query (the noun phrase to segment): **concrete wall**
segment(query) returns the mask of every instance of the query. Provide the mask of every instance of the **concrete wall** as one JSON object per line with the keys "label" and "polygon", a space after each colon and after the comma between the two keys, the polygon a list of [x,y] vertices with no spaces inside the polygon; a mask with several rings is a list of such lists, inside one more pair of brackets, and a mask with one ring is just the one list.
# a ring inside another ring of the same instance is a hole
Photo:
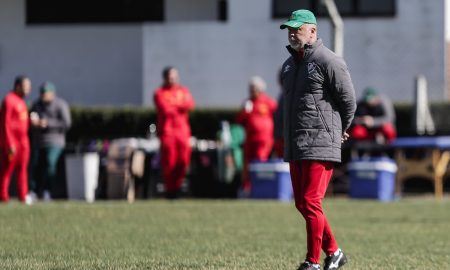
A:
{"label": "concrete wall", "polygon": [[[285,49],[287,33],[278,29],[281,20],[272,20],[271,15],[272,0],[228,0],[228,21],[223,23],[215,20],[217,14],[213,12],[196,19],[197,9],[193,9],[193,2],[184,0],[167,0],[166,5],[166,23],[88,25],[70,25],[26,26],[24,15],[24,0],[0,0],[0,95],[10,89],[14,75],[21,73],[29,74],[36,85],[45,80],[53,80],[59,89],[60,94],[74,104],[101,105],[145,104],[152,105],[153,90],[161,83],[161,69],[168,64],[179,67],[182,83],[190,87],[199,106],[238,106],[247,95],[247,81],[251,75],[260,75],[268,81],[268,93],[275,96],[280,92],[276,81],[277,71],[288,54]],[[390,18],[345,18],[345,58],[349,66],[358,96],[366,86],[373,86],[398,101],[411,101],[413,96],[414,77],[421,72],[427,76],[431,101],[446,98],[445,87],[445,61],[444,0],[397,0],[397,16]],[[331,28],[328,18],[319,18],[319,34],[326,45],[330,46]],[[215,0],[206,5],[207,0],[195,0],[203,9],[212,10],[218,4]],[[185,14],[183,20],[180,14]]]}
{"label": "concrete wall", "polygon": [[[154,89],[160,82],[160,70],[167,65],[179,66],[183,83],[190,87],[199,105],[208,106],[237,106],[247,94],[247,80],[252,75],[262,75],[268,82],[269,93],[274,97],[279,93],[276,78],[277,70],[288,55],[285,49],[287,33],[278,29],[281,20],[271,20],[271,0],[229,0],[229,21],[225,23],[213,22],[206,23],[196,22],[169,22],[162,25],[147,24],[144,28],[144,103],[152,104],[151,97]],[[414,76],[421,73],[425,74],[428,80],[430,100],[442,100],[446,95],[445,90],[444,1],[440,0],[424,1],[420,0],[397,0],[397,16],[390,18],[345,18],[345,58],[350,68],[358,96],[366,86],[372,86],[387,94],[397,101],[413,101]],[[319,35],[326,45],[330,46],[331,25],[328,19],[322,17],[319,21]],[[182,11],[187,3],[182,0],[178,0],[177,7]]]}
{"label": "concrete wall", "polygon": [[[268,92],[274,97],[280,92],[276,82],[277,72],[283,60],[288,56],[284,47],[287,35],[277,27],[278,23],[270,20],[270,0],[230,0],[228,4],[229,8],[229,19],[226,23],[216,22],[166,22],[164,28],[158,25],[148,24],[144,26],[144,103],[152,104],[153,89],[161,82],[161,69],[167,65],[174,65],[179,68],[182,82],[190,88],[199,106],[240,106],[242,101],[247,95],[247,83],[249,78],[254,75],[260,75],[268,81]],[[183,9],[183,1],[179,0],[179,8]]]}
{"label": "concrete wall", "polygon": [[[218,16],[218,0],[192,0],[180,2],[180,0],[165,0],[164,6],[165,14],[164,18],[168,21],[210,21],[217,20]],[[180,8],[180,3],[181,5],[182,8]]]}
{"label": "concrete wall", "polygon": [[396,100],[413,101],[414,77],[418,74],[424,74],[428,80],[430,100],[441,100],[446,97],[445,84],[445,53],[444,30],[444,1],[438,0],[423,1],[419,0],[397,0],[397,17],[390,19],[353,19],[345,20],[346,25],[345,57],[352,70],[352,75],[357,90],[369,85],[376,87]]}
{"label": "concrete wall", "polygon": [[51,80],[56,84],[59,94],[73,104],[140,104],[142,96],[142,31],[140,25],[61,25],[29,26],[25,25],[24,0],[1,0],[0,5],[0,92],[1,96],[11,89],[14,77],[18,74],[24,73],[31,77],[34,89],[30,100],[37,96],[38,85],[45,80]]}

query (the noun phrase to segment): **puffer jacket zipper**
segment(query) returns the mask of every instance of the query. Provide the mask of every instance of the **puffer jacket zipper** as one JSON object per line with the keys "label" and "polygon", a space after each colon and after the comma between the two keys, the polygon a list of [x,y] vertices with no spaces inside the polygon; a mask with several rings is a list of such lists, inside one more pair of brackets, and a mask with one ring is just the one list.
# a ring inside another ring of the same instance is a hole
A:
{"label": "puffer jacket zipper", "polygon": [[330,135],[331,137],[331,131],[327,123],[326,122],[322,112],[319,107],[317,103],[316,102],[315,106],[317,110],[321,120],[326,130]]}

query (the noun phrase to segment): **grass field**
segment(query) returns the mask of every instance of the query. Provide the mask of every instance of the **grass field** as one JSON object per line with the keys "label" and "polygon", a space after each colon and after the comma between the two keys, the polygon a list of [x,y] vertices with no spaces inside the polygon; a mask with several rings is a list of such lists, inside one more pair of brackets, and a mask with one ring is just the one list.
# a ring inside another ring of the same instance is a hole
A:
{"label": "grass field", "polygon": [[[172,202],[156,200],[129,204],[122,202],[100,202],[93,204],[62,202],[39,204],[29,207],[14,202],[7,205],[0,205],[0,269],[253,269],[295,269],[305,254],[305,242],[304,223],[297,213],[293,205],[271,201],[229,201],[183,200]],[[325,203],[325,209],[340,244],[349,257],[349,264],[343,269],[450,269],[450,200],[438,202],[430,199],[408,199],[392,203],[380,203],[372,201],[355,201],[344,199],[327,199]]]}

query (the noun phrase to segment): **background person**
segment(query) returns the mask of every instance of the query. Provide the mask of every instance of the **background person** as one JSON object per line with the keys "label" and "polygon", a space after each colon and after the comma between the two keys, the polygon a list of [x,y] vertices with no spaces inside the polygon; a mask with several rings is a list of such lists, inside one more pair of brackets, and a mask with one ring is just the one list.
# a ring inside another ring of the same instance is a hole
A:
{"label": "background person", "polygon": [[44,82],[40,88],[40,96],[38,100],[33,103],[30,115],[32,127],[31,133],[32,149],[32,165],[33,177],[37,183],[30,182],[31,186],[39,197],[49,200],[53,194],[56,181],[58,164],[64,149],[66,141],[66,133],[71,126],[71,118],[70,109],[66,101],[56,96],[56,89],[54,84],[50,82]]}
{"label": "background person", "polygon": [[28,190],[28,166],[30,151],[29,137],[28,136],[29,122],[28,109],[24,99],[31,91],[31,80],[25,76],[18,76],[15,80],[14,85],[14,89],[7,94],[3,100],[0,112],[0,200],[3,202],[9,202],[9,187],[12,174],[15,172],[17,184],[18,197],[20,201],[30,204],[32,200],[27,196]]}
{"label": "background person", "polygon": [[368,88],[366,89],[362,99],[358,103],[352,128],[351,127],[350,134],[352,139],[358,141],[375,141],[379,143],[391,142],[396,138],[395,119],[395,112],[392,103],[388,97],[379,93],[373,88]]}
{"label": "background person", "polygon": [[339,247],[322,208],[322,202],[333,172],[334,162],[341,162],[341,145],[348,137],[347,131],[352,121],[356,107],[355,95],[351,79],[345,61],[323,45],[322,40],[317,37],[317,23],[314,14],[308,10],[298,10],[293,12],[289,20],[281,25],[281,29],[288,28],[288,50],[291,55],[284,63],[282,67],[282,77],[285,104],[284,125],[285,148],[284,155],[286,161],[290,162],[291,177],[295,199],[295,205],[306,221],[307,241],[307,253],[305,261],[299,266],[298,270],[315,270],[320,269],[320,261],[321,249],[326,255],[324,266],[324,270],[338,269],[348,261]]}
{"label": "background person", "polygon": [[180,194],[182,185],[190,163],[191,153],[190,139],[191,135],[191,131],[189,121],[189,113],[194,107],[194,100],[188,88],[179,84],[179,78],[178,71],[173,67],[168,67],[163,70],[163,85],[157,89],[154,95],[154,100],[157,111],[157,131],[161,141],[161,163],[167,198],[172,199],[177,198]]}
{"label": "background person", "polygon": [[248,169],[249,161],[256,160],[264,161],[268,159],[272,150],[273,144],[273,128],[274,130],[273,114],[277,107],[276,101],[267,95],[265,94],[266,84],[262,78],[255,76],[250,79],[249,86],[249,98],[245,100],[243,108],[239,113],[236,119],[236,122],[244,126],[245,130],[244,155],[244,164],[242,190],[248,194],[251,188],[251,184]]}

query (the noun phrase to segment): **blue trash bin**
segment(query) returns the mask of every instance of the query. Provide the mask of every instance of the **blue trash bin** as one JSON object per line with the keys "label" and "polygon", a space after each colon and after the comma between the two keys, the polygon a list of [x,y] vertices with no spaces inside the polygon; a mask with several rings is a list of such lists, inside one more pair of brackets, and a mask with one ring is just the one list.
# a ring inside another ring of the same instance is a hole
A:
{"label": "blue trash bin", "polygon": [[250,163],[249,169],[252,186],[250,197],[257,199],[277,199],[283,201],[287,201],[292,200],[293,194],[289,168],[289,164],[278,159],[276,160],[270,160],[266,162],[255,161]]}
{"label": "blue trash bin", "polygon": [[349,163],[348,167],[350,174],[350,198],[360,198],[377,199],[383,201],[389,201],[395,199],[395,175],[397,171],[397,166],[394,160],[383,157],[379,158],[361,159],[354,160]]}

